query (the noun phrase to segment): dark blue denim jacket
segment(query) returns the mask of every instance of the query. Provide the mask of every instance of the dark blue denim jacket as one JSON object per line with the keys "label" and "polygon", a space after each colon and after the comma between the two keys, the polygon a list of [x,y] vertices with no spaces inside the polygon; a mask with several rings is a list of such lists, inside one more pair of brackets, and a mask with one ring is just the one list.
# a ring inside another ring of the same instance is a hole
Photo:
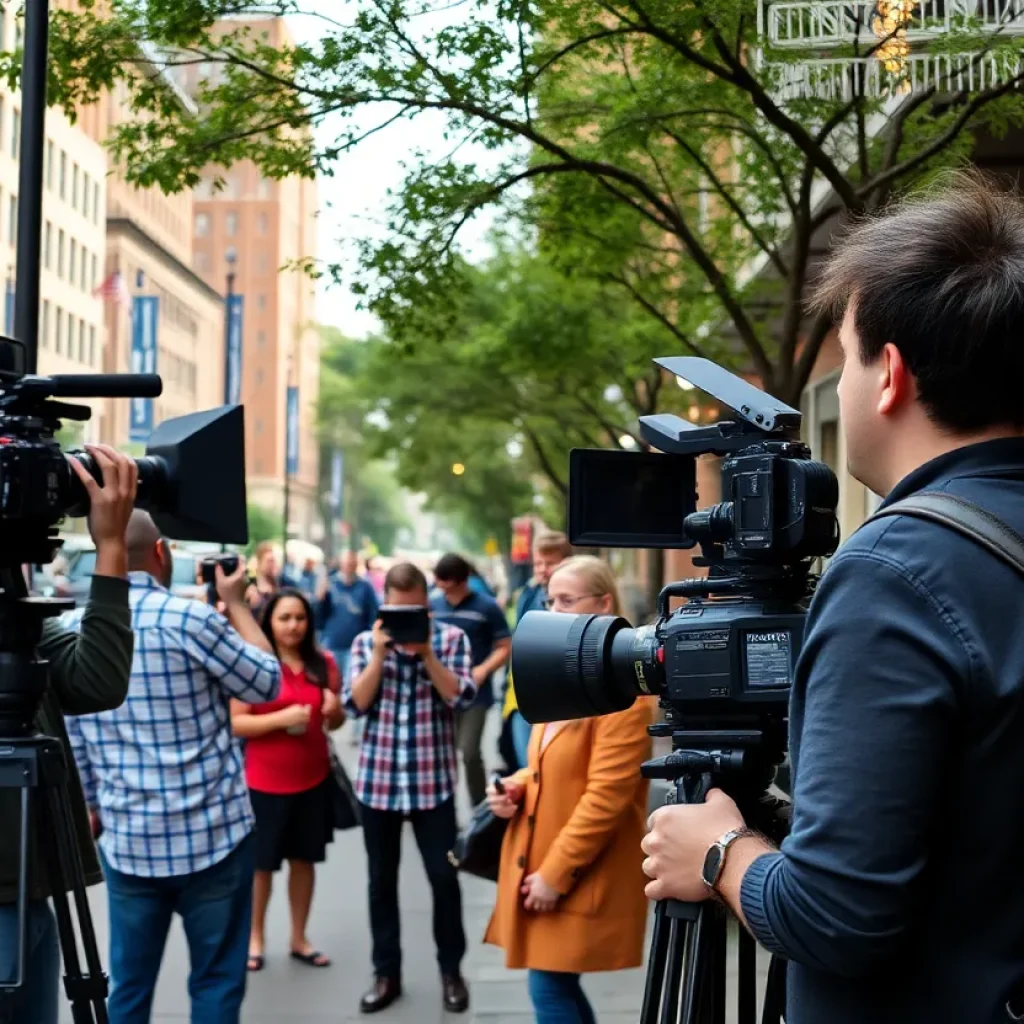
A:
{"label": "dark blue denim jacket", "polygon": [[[742,908],[760,943],[790,959],[787,1024],[997,1024],[1009,989],[1024,967],[1024,577],[970,540],[943,526],[907,517],[889,517],[870,523],[846,542],[825,572],[811,607],[791,700],[791,745],[794,809],[792,832],[779,854],[763,856],[750,868],[742,887]],[[925,489],[945,491],[976,502],[1024,536],[1024,438],[974,444],[938,458],[907,476],[887,497],[886,505]]]}

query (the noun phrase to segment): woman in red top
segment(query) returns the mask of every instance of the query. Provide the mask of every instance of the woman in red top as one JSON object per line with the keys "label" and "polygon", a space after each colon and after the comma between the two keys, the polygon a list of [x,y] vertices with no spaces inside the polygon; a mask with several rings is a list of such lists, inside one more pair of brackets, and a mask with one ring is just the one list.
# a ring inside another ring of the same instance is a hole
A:
{"label": "woman in red top", "polygon": [[306,932],[314,885],[314,864],[325,861],[327,844],[333,840],[333,829],[329,755],[324,729],[337,729],[345,720],[339,697],[340,681],[335,661],[315,645],[311,605],[302,593],[287,588],[271,596],[264,611],[263,628],[282,665],[282,683],[276,700],[255,706],[232,700],[233,734],[245,739],[245,767],[256,823],[256,868],[248,968],[258,972],[264,965],[264,926],[274,872],[288,859],[292,958],[315,967],[327,967],[331,961],[310,944]]}

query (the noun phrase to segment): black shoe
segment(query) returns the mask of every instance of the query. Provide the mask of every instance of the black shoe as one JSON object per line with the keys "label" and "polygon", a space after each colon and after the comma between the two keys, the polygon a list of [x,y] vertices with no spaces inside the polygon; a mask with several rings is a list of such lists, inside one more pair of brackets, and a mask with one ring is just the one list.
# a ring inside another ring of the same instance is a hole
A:
{"label": "black shoe", "polygon": [[375,981],[373,987],[361,997],[359,1006],[360,1012],[367,1014],[375,1013],[384,1010],[394,1003],[401,995],[401,984],[399,978],[389,977],[377,977]]}
{"label": "black shoe", "polygon": [[469,1008],[469,993],[465,982],[461,975],[455,975],[442,975],[442,995],[444,1009],[452,1013],[463,1013]]}

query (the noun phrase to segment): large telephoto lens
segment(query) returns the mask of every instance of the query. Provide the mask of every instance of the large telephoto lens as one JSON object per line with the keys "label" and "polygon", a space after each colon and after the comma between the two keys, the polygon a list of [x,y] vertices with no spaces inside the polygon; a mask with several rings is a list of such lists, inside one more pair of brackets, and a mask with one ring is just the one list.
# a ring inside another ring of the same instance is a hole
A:
{"label": "large telephoto lens", "polygon": [[664,684],[654,626],[632,629],[624,618],[607,615],[576,615],[535,611],[527,613],[516,628],[512,651],[512,670],[518,709],[530,723],[571,720],[622,711],[632,705],[637,696],[661,693]]}

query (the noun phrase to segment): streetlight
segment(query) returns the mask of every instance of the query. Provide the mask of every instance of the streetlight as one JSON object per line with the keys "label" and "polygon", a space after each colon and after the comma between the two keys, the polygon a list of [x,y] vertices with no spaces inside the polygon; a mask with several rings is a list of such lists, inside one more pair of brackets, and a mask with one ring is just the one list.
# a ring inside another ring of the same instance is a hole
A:
{"label": "streetlight", "polygon": [[452,465],[451,470],[452,474],[456,476],[462,476],[465,472],[465,465],[459,462],[457,462]]}
{"label": "streetlight", "polygon": [[237,296],[234,289],[236,276],[237,253],[234,247],[229,247],[225,253],[225,260],[227,265],[225,303],[225,359],[224,400],[227,405],[239,404],[241,397],[242,320],[242,311],[241,296]]}

